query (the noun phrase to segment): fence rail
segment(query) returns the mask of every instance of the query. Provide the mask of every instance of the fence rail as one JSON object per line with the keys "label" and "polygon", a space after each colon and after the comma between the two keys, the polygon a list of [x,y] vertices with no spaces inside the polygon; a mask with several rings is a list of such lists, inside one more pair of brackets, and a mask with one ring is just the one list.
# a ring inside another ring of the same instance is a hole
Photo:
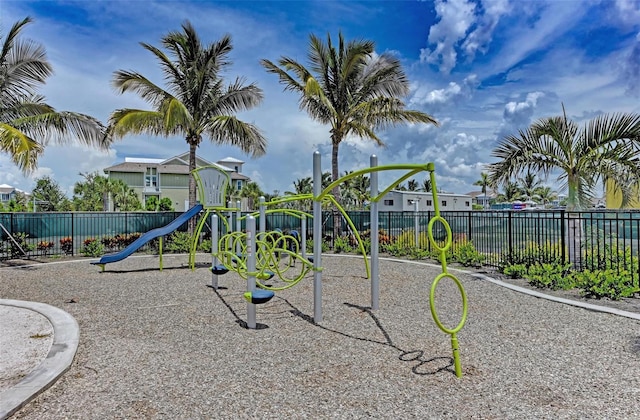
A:
{"label": "fence rail", "polygon": [[[441,213],[450,226],[454,237],[453,249],[466,241],[471,241],[477,250],[486,256],[485,264],[498,266],[506,256],[523,254],[531,244],[546,246],[555,256],[582,269],[592,261],[606,261],[613,254],[626,253],[637,256],[640,248],[640,212],[607,210],[579,212],[551,211],[486,211],[454,211]],[[181,214],[176,212],[70,212],[66,213],[0,213],[0,223],[4,229],[0,229],[0,259],[16,257],[16,249],[8,234],[20,238],[26,246],[28,256],[66,254],[74,255],[79,253],[86,239],[143,233],[169,223]],[[419,239],[417,246],[431,247],[424,239],[434,211],[418,212],[380,212],[379,227],[393,241]],[[267,215],[267,229],[300,230],[300,219],[289,215],[276,213]],[[360,234],[366,232],[370,225],[370,213],[366,211],[347,212]],[[322,213],[323,236],[331,248],[334,244],[333,229],[334,217],[330,210]],[[434,239],[443,239],[445,230],[441,223],[435,223],[433,229]],[[353,234],[343,220],[341,233],[347,237]],[[237,214],[233,213],[230,217],[231,226],[235,228]],[[307,223],[307,237],[312,238],[311,223]],[[624,267],[637,275],[640,267]],[[205,235],[211,234],[208,224],[205,229]],[[224,234],[224,227],[221,220],[220,232]],[[186,231],[186,223],[179,230]]]}

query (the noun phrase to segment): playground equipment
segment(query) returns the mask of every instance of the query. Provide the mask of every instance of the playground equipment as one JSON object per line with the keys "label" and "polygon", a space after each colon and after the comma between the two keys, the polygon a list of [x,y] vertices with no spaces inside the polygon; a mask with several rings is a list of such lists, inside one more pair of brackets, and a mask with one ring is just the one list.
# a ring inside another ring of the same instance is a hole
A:
{"label": "playground equipment", "polygon": [[197,204],[165,226],[151,230],[142,235],[132,243],[122,250],[118,252],[102,256],[100,260],[96,262],[91,262],[91,264],[100,266],[102,271],[105,271],[105,265],[111,263],[123,260],[142,247],[152,239],[159,238],[159,267],[161,271],[163,267],[162,251],[163,245],[163,237],[179,228],[180,226],[193,217],[199,214],[203,207],[199,204]]}
{"label": "playground equipment", "polygon": [[[428,224],[428,236],[430,242],[438,252],[442,269],[442,273],[435,278],[432,284],[429,297],[431,314],[437,326],[444,332],[451,335],[451,342],[456,376],[461,377],[462,372],[459,354],[458,342],[456,334],[462,327],[466,321],[467,313],[467,300],[465,291],[459,280],[447,270],[446,252],[452,246],[452,234],[450,226],[440,213],[435,172],[435,167],[434,163],[418,164],[401,164],[378,166],[377,156],[372,155],[370,159],[370,167],[353,172],[333,182],[321,191],[321,157],[319,152],[315,152],[313,158],[313,184],[314,192],[313,197],[314,235],[314,322],[322,322],[322,272],[320,268],[321,262],[321,202],[338,185],[351,178],[365,174],[370,174],[370,186],[371,202],[370,206],[371,236],[371,307],[374,311],[379,308],[379,234],[378,203],[384,196],[396,186],[420,172],[424,171],[429,173],[432,188],[432,201],[434,205],[435,215]],[[455,328],[447,328],[440,321],[435,310],[435,292],[440,281],[445,278],[450,278],[457,286],[462,298],[463,311],[460,323]],[[406,173],[393,182],[379,193],[378,173],[382,171],[406,171]],[[434,238],[433,232],[435,223],[441,223],[446,233],[446,239],[444,245],[439,245]]]}

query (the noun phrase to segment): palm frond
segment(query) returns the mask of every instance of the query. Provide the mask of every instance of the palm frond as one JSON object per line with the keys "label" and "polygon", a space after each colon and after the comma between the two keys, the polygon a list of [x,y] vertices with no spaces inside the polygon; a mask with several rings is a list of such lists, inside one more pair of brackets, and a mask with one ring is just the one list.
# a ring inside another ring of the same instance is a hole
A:
{"label": "palm frond", "polygon": [[0,151],[8,154],[13,162],[26,174],[36,168],[39,155],[43,152],[42,146],[36,141],[20,130],[8,124],[0,122]]}
{"label": "palm frond", "polygon": [[164,117],[163,113],[156,111],[151,111],[132,109],[119,109],[112,113],[109,120],[106,137],[110,139],[122,138],[128,134],[145,134],[165,136],[166,132]]}
{"label": "palm frond", "polygon": [[244,152],[250,154],[254,157],[262,156],[266,151],[266,140],[260,131],[255,125],[243,122],[234,116],[215,116],[206,122],[205,127],[205,132],[211,140],[218,144],[226,144],[238,147]]}
{"label": "palm frond", "polygon": [[138,73],[120,70],[115,72],[113,80],[113,85],[118,89],[120,93],[131,91],[138,94],[143,99],[155,107],[159,107],[170,94],[150,81],[145,77]]}

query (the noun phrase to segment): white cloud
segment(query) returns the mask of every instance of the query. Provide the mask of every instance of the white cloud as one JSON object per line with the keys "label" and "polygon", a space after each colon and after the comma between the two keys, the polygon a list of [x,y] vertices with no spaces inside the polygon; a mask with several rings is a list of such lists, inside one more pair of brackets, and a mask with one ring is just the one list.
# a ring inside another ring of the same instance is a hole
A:
{"label": "white cloud", "polygon": [[457,58],[456,46],[460,41],[464,39],[470,27],[474,24],[476,17],[474,13],[476,8],[473,2],[465,0],[437,0],[435,4],[435,9],[440,20],[436,24],[431,26],[428,39],[429,44],[436,44],[435,49],[421,49],[420,61],[440,65],[440,70],[444,73],[448,73],[455,67]]}
{"label": "white cloud", "polygon": [[462,44],[462,49],[466,52],[469,61],[473,59],[477,51],[485,53],[492,39],[493,33],[502,16],[509,13],[511,9],[509,4],[509,0],[482,0],[481,4],[484,14],[479,17],[476,27],[471,31]]}
{"label": "white cloud", "polygon": [[615,5],[617,12],[617,22],[634,27],[638,27],[640,24],[640,3],[636,0],[615,0]]}
{"label": "white cloud", "polygon": [[621,74],[622,78],[626,83],[626,94],[634,96],[640,96],[640,33],[638,33],[635,39],[634,45],[629,50],[629,51],[621,61]]}
{"label": "white cloud", "polygon": [[444,108],[449,105],[452,105],[463,99],[469,99],[473,94],[473,90],[477,87],[479,83],[475,74],[471,74],[465,78],[460,84],[453,81],[449,82],[445,88],[429,90],[426,86],[417,85],[415,91],[409,101],[409,105],[413,106],[417,105],[426,107],[428,112],[435,112]]}

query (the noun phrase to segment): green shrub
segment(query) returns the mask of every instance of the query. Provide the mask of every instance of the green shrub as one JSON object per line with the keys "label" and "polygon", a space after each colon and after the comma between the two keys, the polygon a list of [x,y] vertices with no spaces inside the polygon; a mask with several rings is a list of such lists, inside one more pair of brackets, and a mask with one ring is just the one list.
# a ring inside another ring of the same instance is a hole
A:
{"label": "green shrub", "polygon": [[[309,253],[313,253],[313,239],[307,239],[306,242],[306,252]],[[329,246],[327,242],[323,240],[321,243],[321,253],[325,253],[329,251]]]}
{"label": "green shrub", "polygon": [[174,231],[168,239],[166,247],[165,247],[168,252],[173,253],[189,253],[191,249],[192,241],[192,236],[187,232]]}
{"label": "green shrub", "polygon": [[93,238],[88,238],[83,242],[83,246],[80,252],[86,257],[101,257],[104,253],[104,246],[102,242]]}
{"label": "green shrub", "polygon": [[505,267],[512,265],[524,265],[527,267],[537,264],[551,263],[552,264],[562,264],[562,251],[559,243],[551,243],[547,241],[542,245],[532,242],[527,243],[522,249],[513,250],[510,252],[503,252],[501,255],[499,266],[501,270]]}
{"label": "green shrub", "polygon": [[571,264],[545,263],[540,264],[536,264],[529,267],[525,276],[529,284],[538,288],[548,288],[554,290],[568,290],[574,288],[576,285],[575,278],[571,270]]}
{"label": "green shrub", "polygon": [[334,253],[348,252],[352,252],[354,250],[351,246],[347,237],[336,237],[334,241]]}
{"label": "green shrub", "polygon": [[455,247],[453,254],[453,258],[458,262],[464,266],[480,267],[486,258],[483,254],[479,253],[471,241],[464,240]]}
{"label": "green shrub", "polygon": [[422,260],[427,258],[430,257],[430,253],[427,249],[423,249],[414,247],[410,247],[412,248],[409,248],[409,252],[408,256],[410,259],[417,260]]}
{"label": "green shrub", "polygon": [[395,242],[385,246],[385,251],[391,255],[395,257],[403,257],[409,255],[410,251],[410,247],[407,247]]}
{"label": "green shrub", "polygon": [[36,245],[31,244],[27,242],[28,234],[23,232],[18,232],[12,235],[15,241],[19,246],[19,247],[12,241],[9,238],[5,243],[5,250],[9,255],[10,258],[14,258],[18,257],[23,256],[20,247],[26,254],[35,249],[36,249]]}
{"label": "green shrub", "polygon": [[527,266],[523,264],[511,264],[501,268],[503,273],[511,278],[524,278],[527,273]]}
{"label": "green shrub", "polygon": [[147,196],[145,199],[145,210],[148,211],[157,211],[158,209],[158,201],[159,201],[157,196]]}
{"label": "green shrub", "polygon": [[202,252],[211,253],[212,248],[212,244],[211,239],[206,239],[201,241],[198,247],[198,250]]}
{"label": "green shrub", "polygon": [[640,292],[640,289],[634,285],[631,275],[627,270],[619,270],[607,269],[605,270],[585,270],[576,274],[576,281],[577,285],[581,290],[582,295],[586,297],[598,299],[604,297],[614,300],[619,300],[626,297],[631,297],[636,293]]}

